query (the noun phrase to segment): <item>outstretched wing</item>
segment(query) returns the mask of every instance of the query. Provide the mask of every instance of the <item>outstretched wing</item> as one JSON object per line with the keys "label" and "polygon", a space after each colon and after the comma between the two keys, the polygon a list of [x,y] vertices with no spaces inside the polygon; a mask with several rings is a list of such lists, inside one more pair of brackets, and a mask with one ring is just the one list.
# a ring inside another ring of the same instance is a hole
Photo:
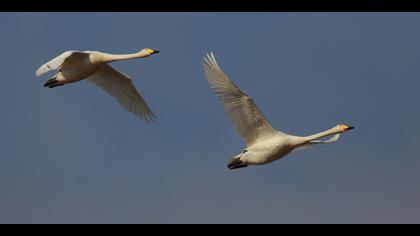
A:
{"label": "outstretched wing", "polygon": [[220,68],[215,59],[213,53],[207,54],[204,60],[204,69],[206,78],[215,94],[216,94],[223,105],[226,113],[229,115],[237,130],[248,146],[252,145],[256,141],[260,138],[276,134],[279,131],[276,131],[258,108],[250,96],[249,96],[238,88]]}
{"label": "outstretched wing", "polygon": [[52,70],[57,70],[59,69],[67,62],[74,59],[79,59],[80,57],[84,57],[89,55],[90,54],[86,52],[76,51],[67,51],[41,66],[36,72],[36,76],[40,76],[45,73]]}
{"label": "outstretched wing", "polygon": [[107,64],[104,64],[98,72],[91,76],[86,79],[101,88],[105,91],[110,95],[117,99],[121,106],[130,112],[147,121],[147,122],[152,121],[157,118],[156,117],[146,103],[135,87],[131,79],[127,76],[117,71]]}

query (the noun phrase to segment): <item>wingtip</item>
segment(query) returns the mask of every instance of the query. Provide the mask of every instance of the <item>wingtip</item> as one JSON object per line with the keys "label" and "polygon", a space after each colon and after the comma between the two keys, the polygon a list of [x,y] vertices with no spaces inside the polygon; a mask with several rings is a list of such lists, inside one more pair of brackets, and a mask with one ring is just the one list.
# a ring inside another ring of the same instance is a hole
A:
{"label": "wingtip", "polygon": [[37,75],[35,76],[40,76],[47,72],[44,67],[45,66],[42,66],[38,68],[35,73]]}
{"label": "wingtip", "polygon": [[209,51],[211,52],[207,52],[205,55],[205,58],[211,59],[215,58],[214,57],[213,51]]}
{"label": "wingtip", "polygon": [[150,123],[156,123],[158,119],[158,117],[154,114],[153,113],[148,117],[147,122]]}
{"label": "wingtip", "polygon": [[218,64],[216,60],[213,52],[211,51],[207,53],[206,54],[204,57],[204,59],[205,63],[210,64],[212,64],[218,66]]}
{"label": "wingtip", "polygon": [[42,73],[38,70],[35,72],[35,74],[38,78]]}
{"label": "wingtip", "polygon": [[210,54],[208,51],[204,56],[203,58],[206,60],[210,59],[211,57],[210,58]]}
{"label": "wingtip", "polygon": [[341,134],[337,134],[330,140],[335,141],[336,141],[340,138]]}
{"label": "wingtip", "polygon": [[146,114],[144,114],[146,115],[139,117],[145,121],[147,122],[145,123],[155,123],[158,119],[158,118],[155,114],[151,112],[152,113]]}
{"label": "wingtip", "polygon": [[144,121],[149,124],[156,123],[156,121],[159,119],[153,114],[151,115],[144,116],[136,115],[139,119],[140,119]]}
{"label": "wingtip", "polygon": [[208,53],[206,53],[204,57],[203,55],[203,60],[204,62],[203,67],[210,65],[212,61],[211,58],[210,54]]}

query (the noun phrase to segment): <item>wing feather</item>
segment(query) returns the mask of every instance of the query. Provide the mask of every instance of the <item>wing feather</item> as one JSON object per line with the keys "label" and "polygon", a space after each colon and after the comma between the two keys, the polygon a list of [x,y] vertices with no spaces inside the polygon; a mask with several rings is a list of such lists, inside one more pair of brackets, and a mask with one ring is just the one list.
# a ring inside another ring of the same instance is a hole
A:
{"label": "wing feather", "polygon": [[226,113],[229,115],[237,130],[248,146],[251,145],[260,138],[276,134],[277,132],[271,125],[268,120],[267,120],[254,102],[252,98],[242,91],[232,82],[219,66],[213,54],[207,54],[204,60],[204,69],[206,78],[211,88],[217,96],[223,105]]}
{"label": "wing feather", "polygon": [[117,71],[107,64],[104,64],[98,72],[86,79],[101,88],[116,99],[120,104],[123,107],[130,112],[147,121],[147,122],[154,121],[156,117],[151,110],[137,90],[132,81],[129,77]]}
{"label": "wing feather", "polygon": [[41,66],[36,72],[36,76],[40,76],[52,70],[57,70],[61,68],[64,64],[70,60],[72,60],[78,58],[82,56],[87,56],[88,54],[87,52],[75,51],[66,51],[60,55]]}

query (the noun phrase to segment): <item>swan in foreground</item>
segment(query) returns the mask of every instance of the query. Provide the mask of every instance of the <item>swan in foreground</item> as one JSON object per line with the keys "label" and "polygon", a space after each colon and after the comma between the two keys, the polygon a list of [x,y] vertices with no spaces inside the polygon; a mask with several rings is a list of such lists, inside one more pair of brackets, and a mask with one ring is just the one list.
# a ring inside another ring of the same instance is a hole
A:
{"label": "swan in foreground", "polygon": [[[238,88],[221,69],[217,63],[213,53],[205,55],[204,64],[205,75],[213,91],[219,98],[226,112],[232,120],[237,130],[246,143],[246,148],[239,154],[230,159],[228,166],[229,169],[233,169],[245,167],[249,165],[262,165],[272,162],[281,158],[293,151],[306,149],[315,145],[329,143],[337,141],[341,133],[354,129],[351,126],[340,124],[326,131],[316,134],[304,137],[289,135],[274,129],[255,104],[252,98]],[[319,139],[331,135],[335,135],[328,140],[322,141]]]}
{"label": "swan in foreground", "polygon": [[108,63],[116,61],[147,57],[153,54],[159,53],[159,51],[146,48],[137,53],[116,55],[95,51],[67,51],[43,65],[36,71],[36,75],[40,76],[49,71],[58,69],[58,73],[46,82],[44,87],[53,88],[59,86],[80,81],[85,79],[101,88],[116,99],[126,110],[133,113],[148,122],[154,120],[155,116],[135,87],[131,79],[127,76],[112,68]]}

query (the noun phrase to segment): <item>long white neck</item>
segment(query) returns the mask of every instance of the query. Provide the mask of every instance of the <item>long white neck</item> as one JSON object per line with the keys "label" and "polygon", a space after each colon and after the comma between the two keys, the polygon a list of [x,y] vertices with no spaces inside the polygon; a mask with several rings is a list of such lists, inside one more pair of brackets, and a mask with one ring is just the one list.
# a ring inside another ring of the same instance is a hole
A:
{"label": "long white neck", "polygon": [[294,142],[294,143],[296,146],[304,144],[314,140],[317,140],[327,136],[337,134],[343,132],[340,130],[336,128],[338,127],[335,127],[328,130],[315,134],[309,136],[299,137],[295,137]]}
{"label": "long white neck", "polygon": [[145,52],[141,51],[140,52],[131,54],[114,54],[102,53],[102,57],[101,60],[106,63],[123,60],[133,59],[138,58],[142,58],[148,56]]}

